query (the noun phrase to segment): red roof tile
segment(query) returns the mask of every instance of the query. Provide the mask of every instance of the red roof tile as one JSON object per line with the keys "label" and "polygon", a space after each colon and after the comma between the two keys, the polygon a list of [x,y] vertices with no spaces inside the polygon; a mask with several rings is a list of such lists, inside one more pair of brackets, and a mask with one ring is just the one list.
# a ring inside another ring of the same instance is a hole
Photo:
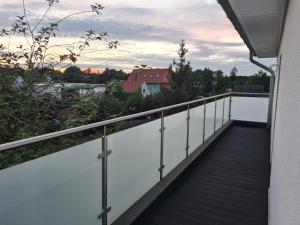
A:
{"label": "red roof tile", "polygon": [[161,68],[163,69],[157,68],[159,69],[134,69],[128,78],[127,81],[124,82],[122,86],[124,91],[126,92],[133,93],[139,90],[142,85],[144,82],[148,84],[160,84],[167,85],[168,87],[169,81],[169,76],[168,78],[169,73],[169,69],[167,68]]}

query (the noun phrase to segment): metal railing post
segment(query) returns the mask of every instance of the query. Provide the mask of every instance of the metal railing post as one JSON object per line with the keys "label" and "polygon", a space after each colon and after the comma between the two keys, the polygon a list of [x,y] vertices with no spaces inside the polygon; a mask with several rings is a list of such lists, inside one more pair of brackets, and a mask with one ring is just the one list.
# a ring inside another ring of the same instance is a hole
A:
{"label": "metal railing post", "polygon": [[204,101],[204,108],[203,113],[204,113],[203,128],[203,136],[202,134],[203,140],[203,144],[205,140],[205,136],[206,122],[206,101]]}
{"label": "metal railing post", "polygon": [[214,116],[214,134],[216,131],[216,123],[217,109],[217,98],[215,98],[215,103]]}
{"label": "metal railing post", "polygon": [[163,161],[164,155],[164,132],[166,128],[165,129],[164,122],[164,111],[162,111],[161,114],[161,126],[160,130],[159,130],[161,134],[160,151],[160,166],[159,170],[160,174],[160,180],[164,179],[163,178],[163,170],[165,166],[164,165],[164,159]]}
{"label": "metal railing post", "polygon": [[223,98],[223,104],[222,117],[222,127],[224,125],[224,121],[225,109],[225,98]]}
{"label": "metal railing post", "polygon": [[190,120],[190,105],[188,105],[187,116],[187,131],[186,146],[186,159],[189,155],[189,136]]}
{"label": "metal railing post", "polygon": [[231,116],[232,104],[232,94],[230,94],[229,101],[229,113],[228,117],[229,121],[231,120]]}
{"label": "metal railing post", "polygon": [[102,225],[107,225],[107,214],[111,209],[112,208],[107,206],[107,162],[108,156],[113,152],[110,150],[108,150],[107,145],[107,141],[106,126],[104,126],[104,128],[102,140],[102,150],[100,154],[99,153],[98,158],[102,160],[102,211],[98,217],[100,218],[98,219],[102,219]]}

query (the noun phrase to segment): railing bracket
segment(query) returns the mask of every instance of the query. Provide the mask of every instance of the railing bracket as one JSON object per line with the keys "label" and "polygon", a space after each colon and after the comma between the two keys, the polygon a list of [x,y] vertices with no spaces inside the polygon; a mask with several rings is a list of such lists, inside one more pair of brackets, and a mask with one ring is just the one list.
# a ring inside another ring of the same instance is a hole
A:
{"label": "railing bracket", "polygon": [[107,208],[100,213],[98,217],[98,219],[102,219],[104,215],[106,215],[111,211],[111,207],[109,207]]}
{"label": "railing bracket", "polygon": [[161,172],[161,170],[162,172],[165,167],[165,165],[162,166],[157,170]]}
{"label": "railing bracket", "polygon": [[101,159],[105,157],[106,156],[108,156],[112,154],[112,150],[107,150],[109,151],[105,151],[101,152],[98,156],[98,159]]}
{"label": "railing bracket", "polygon": [[166,130],[166,127],[162,127],[164,128],[160,128],[159,131],[160,132],[162,132]]}

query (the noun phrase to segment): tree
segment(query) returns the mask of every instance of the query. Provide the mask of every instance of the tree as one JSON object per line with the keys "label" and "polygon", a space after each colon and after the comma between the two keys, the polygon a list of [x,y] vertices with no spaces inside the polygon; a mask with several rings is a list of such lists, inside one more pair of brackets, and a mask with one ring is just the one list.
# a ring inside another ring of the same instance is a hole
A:
{"label": "tree", "polygon": [[110,95],[120,100],[121,101],[126,101],[128,99],[129,95],[129,94],[124,92],[120,81],[116,80],[111,82],[110,83],[106,91],[106,94]]}
{"label": "tree", "polygon": [[45,68],[54,69],[60,66],[66,67],[71,64],[76,62],[77,60],[86,49],[91,46],[91,43],[97,41],[107,41],[109,48],[116,48],[119,42],[115,41],[108,41],[108,36],[107,32],[96,32],[92,30],[86,31],[78,42],[72,43],[78,50],[74,50],[66,47],[63,54],[53,54],[53,49],[62,48],[71,44],[67,44],[56,45],[51,42],[53,38],[55,38],[60,24],[70,18],[77,15],[94,13],[98,15],[102,15],[102,10],[105,8],[100,4],[96,3],[91,6],[90,10],[82,11],[70,14],[63,17],[44,26],[42,25],[50,10],[54,5],[60,2],[57,0],[46,0],[48,7],[42,16],[30,22],[27,16],[27,11],[25,3],[25,0],[23,0],[23,14],[16,17],[15,23],[9,28],[0,30],[0,36],[10,39],[14,37],[22,35],[24,38],[24,43],[22,42],[15,50],[8,45],[6,46],[1,43],[0,48],[1,53],[0,60],[1,64],[11,68],[20,68],[31,71],[34,70],[40,70]]}
{"label": "tree", "polygon": [[248,78],[246,82],[246,84],[253,85],[260,85],[264,86],[264,90],[265,92],[269,92],[270,78],[267,74],[268,73],[266,73],[261,70],[259,72],[249,77]]}
{"label": "tree", "polygon": [[[173,65],[171,66],[170,79],[172,92],[172,96],[170,95],[171,98],[173,98],[174,103],[186,101],[192,99],[195,95],[196,90],[195,89],[193,85],[192,76],[192,69],[190,65],[190,62],[186,62],[186,54],[188,53],[188,49],[186,48],[186,44],[184,40],[181,40],[180,44],[179,45],[178,57],[177,62],[174,58]],[[172,69],[174,66],[174,72]]]}
{"label": "tree", "polygon": [[123,111],[122,102],[118,99],[110,95],[99,95],[92,93],[80,99],[78,103],[73,105],[69,110],[70,114],[66,121],[67,127],[79,126],[83,124],[87,124],[105,120],[117,117],[121,115]]}
{"label": "tree", "polygon": [[125,104],[126,104],[126,114],[131,114],[136,113],[140,111],[142,106],[143,98],[142,94],[140,92],[136,92],[138,93],[131,94],[127,100]]}
{"label": "tree", "polygon": [[230,86],[230,82],[228,78],[224,76],[224,75],[223,71],[219,70],[215,72],[216,76],[215,78],[216,82],[216,88],[215,86],[216,94],[218,94],[225,93],[226,89],[228,89]]}
{"label": "tree", "polygon": [[203,70],[199,69],[194,71],[193,74],[193,81],[195,82],[199,82],[199,87],[201,96],[202,95],[206,95],[212,91],[213,87],[212,83],[214,79],[213,75],[214,73],[213,71],[208,68],[206,68]]}
{"label": "tree", "polygon": [[80,74],[81,73],[81,69],[77,66],[73,65],[74,66],[70,66],[65,69],[64,73],[67,74]]}
{"label": "tree", "polygon": [[122,70],[118,70],[106,68],[107,69],[103,72],[102,77],[104,76],[104,77],[108,78],[107,80],[109,81],[114,80],[118,80],[122,81],[127,80],[128,76],[128,74],[127,74],[123,71]]}
{"label": "tree", "polygon": [[[28,86],[20,84],[17,88],[14,84],[14,76],[8,75],[6,70],[4,73],[0,71],[0,103],[1,107],[0,112],[0,143],[3,143],[37,135],[42,133],[53,132],[62,128],[62,124],[55,120],[57,111],[64,106],[65,103],[56,98],[50,96],[42,95],[34,96],[30,95],[32,90],[28,91]],[[23,74],[20,71],[19,74]]]}
{"label": "tree", "polygon": [[[53,42],[57,35],[60,24],[74,16],[85,14],[94,14],[101,15],[104,8],[101,4],[96,3],[90,6],[89,10],[82,11],[66,15],[60,19],[56,19],[49,23],[46,21],[49,11],[54,5],[59,4],[59,0],[45,0],[47,8],[41,17],[29,20],[25,0],[22,0],[23,13],[17,16],[13,24],[8,28],[0,30],[1,42],[8,44],[0,44],[1,83],[0,90],[0,99],[1,105],[0,114],[1,128],[1,143],[28,137],[34,136],[64,128],[62,120],[60,123],[52,122],[57,120],[56,112],[70,103],[68,102],[63,102],[44,93],[53,83],[53,79],[45,79],[58,68],[64,68],[75,63],[80,56],[85,53],[96,42],[104,42],[110,49],[117,48],[118,42],[109,40],[107,32],[98,32],[91,30],[86,31],[77,42],[71,44],[74,48],[68,48],[69,43],[56,45]],[[15,49],[11,44],[5,40],[11,40],[16,37],[23,37],[23,39]],[[21,76],[23,80],[22,85],[14,85],[17,76]],[[53,54],[59,47],[61,54]],[[43,85],[39,85],[42,81]],[[56,124],[60,124],[59,128]]]}
{"label": "tree", "polygon": [[85,77],[81,76],[81,69],[77,66],[73,65],[68,67],[67,67],[64,72],[63,79],[64,81],[71,82],[75,82],[79,81],[79,82],[84,80],[84,78]]}

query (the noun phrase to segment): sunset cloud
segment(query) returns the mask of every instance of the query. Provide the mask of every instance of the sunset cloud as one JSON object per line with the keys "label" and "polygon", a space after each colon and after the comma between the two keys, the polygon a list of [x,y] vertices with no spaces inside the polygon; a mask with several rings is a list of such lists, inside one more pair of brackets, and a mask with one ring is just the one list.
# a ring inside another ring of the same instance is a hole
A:
{"label": "sunset cloud", "polygon": [[[255,72],[259,69],[248,62],[248,50],[220,7],[215,0],[193,0],[189,1],[183,0],[141,0],[137,1],[121,0],[103,0],[102,4],[106,7],[102,17],[92,16],[77,16],[62,24],[56,43],[72,42],[87,30],[92,29],[98,31],[107,31],[113,40],[119,40],[121,45],[117,50],[108,50],[101,46],[92,47],[101,51],[83,55],[78,63],[82,68],[91,67],[100,68],[111,67],[119,69],[130,70],[136,65],[145,64],[154,67],[167,67],[176,56],[179,40],[185,39],[189,49],[188,58],[191,62],[194,69],[208,67],[215,69],[222,69],[227,75],[233,66],[238,67],[241,75],[248,75]],[[94,3],[94,0],[61,0],[59,6],[54,7],[49,14],[48,20],[55,20],[69,13],[89,9],[89,5]],[[6,27],[13,22],[14,17],[22,13],[22,0],[14,0],[8,1],[0,0],[0,27]],[[27,0],[26,5],[29,17],[33,21],[40,16],[48,4],[34,0]],[[19,42],[18,38],[11,41]],[[268,59],[265,63],[271,63]]]}

